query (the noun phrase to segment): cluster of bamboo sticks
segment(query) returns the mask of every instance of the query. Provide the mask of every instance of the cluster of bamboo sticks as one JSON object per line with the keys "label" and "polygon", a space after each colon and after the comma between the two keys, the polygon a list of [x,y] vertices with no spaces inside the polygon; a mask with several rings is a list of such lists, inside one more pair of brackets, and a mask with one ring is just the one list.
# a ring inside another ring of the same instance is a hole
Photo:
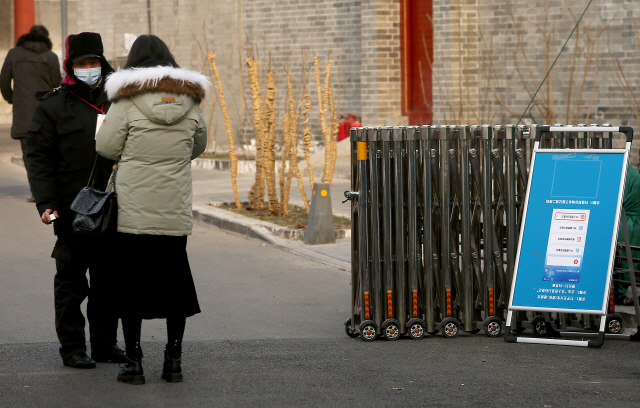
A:
{"label": "cluster of bamboo sticks", "polygon": [[[329,59],[327,62],[324,85],[324,89],[321,88],[319,63],[320,64],[318,57],[314,55],[313,62],[314,60],[315,77],[317,89],[319,108],[321,126],[323,135],[325,142],[325,157],[324,170],[322,178],[322,183],[331,183],[333,175],[337,153],[337,137],[338,126],[336,114],[334,107],[333,95],[330,82],[332,61]],[[327,123],[327,104],[329,108],[329,123]]]}
{"label": "cluster of bamboo sticks", "polygon": [[[284,67],[286,74],[285,104],[281,137],[278,145],[276,138],[277,121],[276,102],[277,97],[276,80],[276,73],[269,62],[263,85],[259,69],[260,63],[253,52],[249,53],[246,63],[251,101],[253,125],[256,151],[255,155],[256,171],[255,181],[249,192],[249,207],[255,209],[263,209],[265,205],[265,195],[268,199],[269,214],[275,216],[287,216],[289,211],[289,201],[291,184],[295,176],[307,213],[310,207],[298,163],[298,145],[300,141],[309,172],[309,186],[313,191],[314,179],[310,150],[313,145],[309,119],[312,108],[310,95],[307,91],[307,84],[309,69],[307,62],[307,50],[302,51],[302,68],[298,98],[294,94],[293,80],[288,67]],[[323,85],[320,79],[320,60],[314,55],[315,78],[322,133],[325,144],[325,156],[322,182],[331,183],[337,156],[337,141],[338,123],[331,82],[331,58],[327,62]],[[234,135],[227,108],[221,79],[216,66],[214,53],[208,52],[208,61],[215,76],[219,102],[223,114],[229,142],[229,154],[231,158],[232,182],[236,208],[242,208],[237,187],[237,156],[235,150]],[[281,148],[279,171],[276,168],[276,149]],[[264,85],[264,97],[262,90]]]}
{"label": "cluster of bamboo sticks", "polygon": [[210,50],[208,54],[208,59],[215,76],[217,86],[221,109],[223,113],[224,120],[229,142],[229,153],[231,160],[231,170],[232,184],[235,203],[237,208],[243,208],[239,196],[237,186],[237,156],[235,150],[234,137],[224,95],[219,73],[215,61],[215,55]]}

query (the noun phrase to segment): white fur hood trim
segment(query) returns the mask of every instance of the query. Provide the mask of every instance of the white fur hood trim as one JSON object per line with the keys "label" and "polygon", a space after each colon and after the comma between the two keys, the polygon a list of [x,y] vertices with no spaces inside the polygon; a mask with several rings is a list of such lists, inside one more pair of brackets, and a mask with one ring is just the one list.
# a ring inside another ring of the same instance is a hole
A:
{"label": "white fur hood trim", "polygon": [[152,86],[156,85],[158,81],[164,78],[170,78],[178,81],[189,82],[198,85],[203,89],[206,96],[211,85],[209,79],[200,73],[180,68],[161,66],[156,67],[123,69],[111,74],[106,81],[105,88],[109,99],[113,100],[120,89],[130,86],[138,85],[141,89],[146,86]]}

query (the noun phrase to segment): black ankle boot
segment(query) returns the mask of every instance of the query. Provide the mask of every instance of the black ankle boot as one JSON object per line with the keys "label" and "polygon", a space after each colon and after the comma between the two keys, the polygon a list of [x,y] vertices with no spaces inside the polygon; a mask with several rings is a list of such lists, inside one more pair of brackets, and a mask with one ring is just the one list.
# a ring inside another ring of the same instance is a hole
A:
{"label": "black ankle boot", "polygon": [[136,385],[139,384],[145,384],[145,379],[143,369],[141,362],[143,355],[139,343],[136,343],[135,348],[131,350],[127,347],[125,358],[126,356],[126,362],[123,368],[119,372],[117,378],[118,381]]}
{"label": "black ankle boot", "polygon": [[183,378],[182,374],[181,363],[181,345],[178,345],[176,341],[171,344],[167,344],[165,349],[164,356],[165,357],[162,376],[161,377],[165,380],[169,382],[181,382]]}

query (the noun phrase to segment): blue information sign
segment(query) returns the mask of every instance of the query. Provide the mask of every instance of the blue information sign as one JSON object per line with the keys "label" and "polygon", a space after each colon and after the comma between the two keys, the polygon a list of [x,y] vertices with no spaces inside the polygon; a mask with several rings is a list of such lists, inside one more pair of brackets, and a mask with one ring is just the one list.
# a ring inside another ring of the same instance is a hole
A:
{"label": "blue information sign", "polygon": [[529,191],[519,249],[517,255],[514,281],[509,309],[605,314],[620,208],[626,173],[625,150],[537,150],[532,167]]}

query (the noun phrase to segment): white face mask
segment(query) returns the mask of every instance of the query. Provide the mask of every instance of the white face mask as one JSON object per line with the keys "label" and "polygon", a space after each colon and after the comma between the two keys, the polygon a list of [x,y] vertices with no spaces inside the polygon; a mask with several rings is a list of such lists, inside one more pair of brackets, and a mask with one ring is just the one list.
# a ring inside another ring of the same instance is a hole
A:
{"label": "white face mask", "polygon": [[92,86],[100,79],[101,75],[101,67],[96,67],[98,68],[78,69],[74,68],[74,73],[77,78],[81,81],[85,83],[90,86]]}

